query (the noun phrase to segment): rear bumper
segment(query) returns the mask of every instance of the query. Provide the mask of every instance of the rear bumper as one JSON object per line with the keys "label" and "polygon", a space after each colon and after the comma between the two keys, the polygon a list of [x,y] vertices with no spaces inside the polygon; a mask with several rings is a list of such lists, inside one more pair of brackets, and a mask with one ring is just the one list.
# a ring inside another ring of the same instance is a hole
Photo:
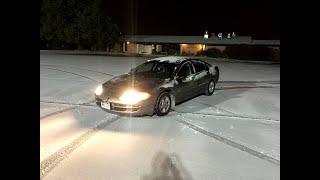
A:
{"label": "rear bumper", "polygon": [[147,101],[144,101],[138,104],[132,106],[123,104],[111,100],[107,101],[110,103],[110,110],[102,107],[101,106],[102,99],[99,99],[97,96],[96,99],[96,104],[102,109],[110,113],[119,115],[130,116],[135,116],[150,115],[150,116],[154,114],[154,101],[151,99]]}

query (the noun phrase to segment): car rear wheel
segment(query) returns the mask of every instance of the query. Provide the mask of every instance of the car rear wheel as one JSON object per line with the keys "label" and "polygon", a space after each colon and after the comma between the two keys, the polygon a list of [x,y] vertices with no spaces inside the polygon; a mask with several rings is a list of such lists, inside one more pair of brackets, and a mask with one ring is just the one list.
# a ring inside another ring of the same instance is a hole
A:
{"label": "car rear wheel", "polygon": [[214,80],[211,80],[208,84],[206,88],[205,94],[208,96],[211,96],[215,90],[215,86],[216,84]]}
{"label": "car rear wheel", "polygon": [[162,116],[168,114],[170,110],[171,106],[171,101],[170,94],[166,92],[161,94],[160,95],[157,100],[155,108],[155,111],[158,116]]}

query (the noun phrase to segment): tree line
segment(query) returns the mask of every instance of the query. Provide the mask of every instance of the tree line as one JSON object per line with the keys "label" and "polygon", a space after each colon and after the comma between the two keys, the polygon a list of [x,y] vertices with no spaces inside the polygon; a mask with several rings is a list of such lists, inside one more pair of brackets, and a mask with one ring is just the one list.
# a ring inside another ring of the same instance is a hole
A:
{"label": "tree line", "polygon": [[45,49],[79,49],[102,50],[110,50],[118,40],[120,33],[118,26],[110,21],[111,20],[103,10],[103,4],[102,0],[42,0],[40,3],[40,48]]}

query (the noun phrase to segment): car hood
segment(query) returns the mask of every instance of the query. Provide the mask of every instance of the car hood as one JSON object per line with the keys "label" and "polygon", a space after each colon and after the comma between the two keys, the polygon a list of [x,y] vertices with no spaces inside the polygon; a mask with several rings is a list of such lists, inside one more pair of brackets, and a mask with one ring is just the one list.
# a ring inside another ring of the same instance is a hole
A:
{"label": "car hood", "polygon": [[121,96],[122,93],[128,89],[133,88],[139,91],[147,92],[149,93],[153,93],[156,89],[158,87],[165,81],[165,79],[161,79],[152,75],[138,75],[128,74],[124,74],[119,76],[118,76],[111,79],[103,84],[103,87],[104,91],[103,96],[113,97],[117,97]]}

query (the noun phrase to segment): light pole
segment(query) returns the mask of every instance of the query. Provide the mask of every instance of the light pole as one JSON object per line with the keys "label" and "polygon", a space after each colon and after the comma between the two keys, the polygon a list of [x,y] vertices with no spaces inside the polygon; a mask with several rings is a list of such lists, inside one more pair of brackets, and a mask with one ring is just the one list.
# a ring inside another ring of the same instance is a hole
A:
{"label": "light pole", "polygon": [[206,45],[206,40],[208,39],[209,35],[208,36],[208,31],[206,31],[204,35],[204,46],[202,48],[202,53],[203,55]]}

